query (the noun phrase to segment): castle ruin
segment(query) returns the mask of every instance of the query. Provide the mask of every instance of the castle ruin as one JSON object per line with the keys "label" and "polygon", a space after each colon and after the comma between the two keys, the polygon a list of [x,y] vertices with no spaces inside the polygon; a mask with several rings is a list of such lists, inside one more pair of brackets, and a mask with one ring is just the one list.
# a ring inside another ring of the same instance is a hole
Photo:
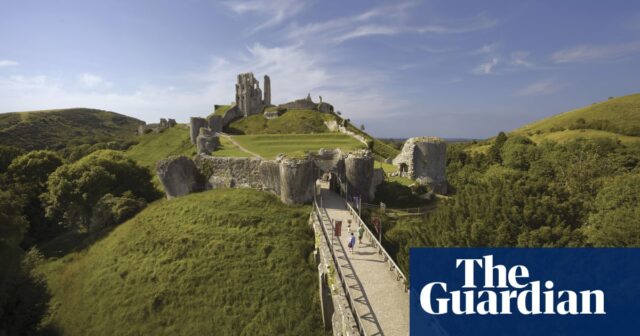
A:
{"label": "castle ruin", "polygon": [[440,138],[434,137],[415,137],[407,140],[404,145],[401,152],[393,161],[393,165],[397,167],[400,176],[406,177],[415,180],[420,184],[426,185],[432,188],[434,192],[441,194],[446,194],[447,190],[446,169],[446,142]]}
{"label": "castle ruin", "polygon": [[270,79],[266,74],[264,77],[264,82],[265,88],[264,97],[260,88],[259,81],[254,77],[253,73],[250,72],[237,75],[236,91],[236,95],[235,99],[236,105],[241,113],[246,117],[252,115],[262,113],[265,107],[271,105],[271,96]]}

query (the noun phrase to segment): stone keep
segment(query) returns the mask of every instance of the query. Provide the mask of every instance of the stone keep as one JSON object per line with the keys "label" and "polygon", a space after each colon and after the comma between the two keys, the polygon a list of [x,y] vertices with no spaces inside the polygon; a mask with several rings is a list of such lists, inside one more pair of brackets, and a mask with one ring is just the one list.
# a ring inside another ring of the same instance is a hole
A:
{"label": "stone keep", "polygon": [[417,181],[418,183],[430,186],[436,193],[444,194],[447,192],[446,169],[446,142],[440,138],[434,137],[418,137],[408,139],[405,143],[400,154],[392,162],[398,169],[402,175]]}
{"label": "stone keep", "polygon": [[266,75],[265,78],[269,83],[267,91],[268,92],[263,100],[262,91],[260,88],[258,80],[255,79],[253,73],[245,73],[243,74],[239,74],[237,78],[236,91],[236,105],[245,117],[255,114],[261,113],[265,105],[265,101],[270,101],[270,81]]}

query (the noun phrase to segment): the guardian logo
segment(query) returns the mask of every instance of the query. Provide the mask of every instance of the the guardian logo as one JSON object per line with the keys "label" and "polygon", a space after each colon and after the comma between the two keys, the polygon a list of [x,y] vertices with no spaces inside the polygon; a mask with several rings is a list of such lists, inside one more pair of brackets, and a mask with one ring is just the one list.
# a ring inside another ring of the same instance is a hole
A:
{"label": "the guardian logo", "polygon": [[[487,255],[480,259],[456,259],[455,268],[464,273],[464,283],[461,289],[452,290],[445,282],[431,282],[422,287],[419,298],[421,307],[426,313],[434,315],[442,315],[451,313],[455,315],[468,315],[472,314],[487,315],[508,315],[512,314],[533,315],[543,314],[548,315],[582,315],[605,314],[605,294],[603,290],[583,290],[578,292],[566,289],[558,290],[554,288],[554,282],[550,280],[531,280],[528,268],[523,265],[516,265],[507,269],[506,265],[494,264],[493,255]],[[481,277],[483,281],[478,284],[477,279]]]}

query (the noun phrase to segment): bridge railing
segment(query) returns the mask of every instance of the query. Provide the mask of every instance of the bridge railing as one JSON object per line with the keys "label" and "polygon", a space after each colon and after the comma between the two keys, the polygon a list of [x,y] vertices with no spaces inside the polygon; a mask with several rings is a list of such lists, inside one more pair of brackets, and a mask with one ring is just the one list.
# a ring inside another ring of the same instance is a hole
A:
{"label": "bridge railing", "polygon": [[[335,270],[340,278],[341,286],[349,304],[352,313],[355,318],[356,325],[361,335],[366,335],[366,331],[364,330],[363,323],[360,316],[355,309],[355,303],[348,289],[346,279],[343,274],[339,263],[338,262],[334,249],[333,235],[329,235],[325,222],[321,211],[314,196],[314,211],[322,229],[325,239],[329,243],[329,247],[332,259],[335,266]],[[324,213],[329,221],[329,225],[332,229],[331,220],[326,211],[323,207]]]}
{"label": "bridge railing", "polygon": [[404,286],[405,291],[409,290],[408,289],[408,281],[406,277],[390,255],[382,245],[375,235],[364,222],[349,202],[346,202],[348,208],[352,216],[357,222],[357,224],[361,225],[364,227],[366,235],[368,235],[370,240],[375,244],[379,254],[383,256],[384,261],[387,262],[390,271],[395,274],[396,280],[402,282]]}
{"label": "bridge railing", "polygon": [[409,284],[407,278],[384,247],[381,242],[365,223],[353,207],[348,200],[348,195],[347,184],[343,182],[340,176],[335,175],[338,179],[338,184],[341,190],[341,194],[343,194],[345,198],[345,202],[352,216],[358,223],[364,227],[366,233],[369,237],[370,241],[374,242],[378,251],[378,253],[382,255],[384,260],[389,266],[389,270],[394,273],[397,281],[401,281],[403,283],[405,292],[409,291]]}

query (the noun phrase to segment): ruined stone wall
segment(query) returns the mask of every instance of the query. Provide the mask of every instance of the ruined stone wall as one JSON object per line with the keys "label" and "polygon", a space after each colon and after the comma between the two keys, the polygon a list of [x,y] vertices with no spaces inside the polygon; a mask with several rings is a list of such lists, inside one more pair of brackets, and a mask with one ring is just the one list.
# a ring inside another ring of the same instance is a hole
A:
{"label": "ruined stone wall", "polygon": [[212,116],[207,117],[208,126],[211,130],[212,132],[217,133],[222,132],[224,126],[223,123],[223,117],[219,115],[210,115]]}
{"label": "ruined stone wall", "polygon": [[222,117],[222,125],[223,129],[225,127],[234,120],[243,116],[244,116],[242,112],[239,109],[237,105],[234,105],[226,111]]}
{"label": "ruined stone wall", "polygon": [[316,110],[317,108],[317,104],[315,103],[310,99],[303,98],[305,99],[301,99],[286,103],[278,105],[278,108],[293,109],[305,109]]}
{"label": "ruined stone wall", "polygon": [[198,117],[191,117],[190,120],[190,139],[192,144],[196,144],[196,142],[197,138],[200,133],[200,128],[206,128],[208,127],[208,123],[206,119]]}
{"label": "ruined stone wall", "polygon": [[400,154],[393,160],[393,164],[400,170],[406,167],[406,176],[422,184],[430,186],[437,193],[445,194],[447,191],[446,168],[446,142],[440,138],[434,137],[419,137],[415,138],[411,138],[406,141]]}
{"label": "ruined stone wall", "polygon": [[165,129],[173,127],[177,125],[175,119],[169,119],[161,118],[159,123],[143,124],[138,126],[137,133],[138,135],[142,135],[146,133],[151,132],[159,133],[165,130]]}
{"label": "ruined stone wall", "polygon": [[183,156],[172,157],[159,161],[156,166],[156,172],[163,186],[168,199],[175,197],[184,195],[203,190],[204,188],[204,178],[194,163],[190,158]]}
{"label": "ruined stone wall", "polygon": [[264,107],[262,93],[262,91],[259,86],[259,82],[255,79],[253,73],[238,74],[236,88],[236,104],[245,117],[254,114],[261,113]]}
{"label": "ruined stone wall", "polygon": [[264,75],[264,97],[263,102],[265,106],[267,106],[271,105],[271,90],[270,79],[268,75]]}
{"label": "ruined stone wall", "polygon": [[345,174],[348,185],[349,194],[354,195],[358,194],[362,197],[362,201],[366,202],[373,199],[375,195],[375,189],[372,194],[372,184],[374,176],[374,160],[369,151],[363,151],[359,153],[350,153],[344,161],[345,163]]}
{"label": "ruined stone wall", "polygon": [[[275,160],[264,160],[257,158],[214,157],[207,155],[197,155],[191,160],[181,157],[175,159],[176,163],[168,159],[162,165],[157,168],[168,197],[182,195],[197,190],[225,187],[244,187],[268,191],[276,194],[284,204],[301,204],[309,202],[313,199],[313,192],[315,182],[322,172],[333,172],[341,176],[346,176],[351,194],[360,193],[365,201],[372,199],[375,193],[376,186],[381,182],[373,168],[373,159],[369,151],[363,151],[345,156],[338,150],[336,151],[325,151],[322,155],[314,156],[304,159],[292,159],[284,157],[280,157]],[[179,183],[186,183],[188,187],[180,187]],[[199,173],[193,174],[193,166]],[[200,180],[192,176],[202,176]],[[195,181],[200,181],[198,185],[194,185]],[[184,162],[185,159],[192,163]]]}

